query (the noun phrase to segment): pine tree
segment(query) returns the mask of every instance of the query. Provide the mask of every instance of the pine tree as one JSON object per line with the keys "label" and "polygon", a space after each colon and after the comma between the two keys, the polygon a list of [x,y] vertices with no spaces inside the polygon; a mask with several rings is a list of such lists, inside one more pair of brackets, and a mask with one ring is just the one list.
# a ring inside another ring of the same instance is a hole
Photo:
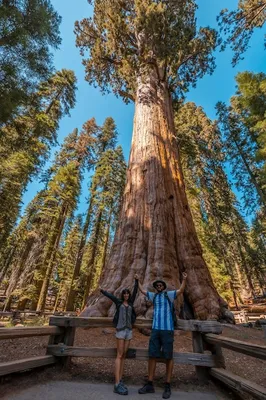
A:
{"label": "pine tree", "polygon": [[62,234],[67,219],[72,217],[75,210],[80,192],[84,166],[86,163],[92,165],[93,161],[91,148],[93,139],[90,131],[79,136],[77,129],[66,138],[61,150],[56,158],[54,167],[49,171],[53,174],[49,180],[46,192],[47,195],[43,211],[51,215],[53,222],[51,226],[51,232],[48,239],[43,262],[41,268],[41,278],[38,284],[40,291],[37,307],[37,311],[43,311],[48,288]]}
{"label": "pine tree", "polygon": [[[211,270],[214,281],[220,292],[227,300],[232,300],[232,295],[236,304],[243,302],[243,298],[255,294],[254,283],[257,270],[251,258],[252,251],[249,242],[248,228],[238,210],[238,204],[228,182],[224,169],[224,155],[222,150],[221,135],[216,124],[210,121],[202,109],[193,103],[187,103],[179,109],[176,118],[177,137],[180,147],[182,161],[184,165],[185,179],[188,190],[188,196],[197,230],[207,260],[211,260]],[[255,256],[258,268],[259,261]]]}
{"label": "pine tree", "polygon": [[[48,239],[45,235],[46,217],[42,215],[40,211],[43,204],[43,198],[44,192],[39,192],[26,208],[24,215],[19,224],[13,232],[9,239],[10,250],[12,250],[12,257],[3,254],[3,259],[5,262],[5,269],[4,273],[8,279],[8,286],[6,291],[7,299],[5,305],[5,309],[8,310],[11,305],[13,296],[15,291],[20,301],[22,292],[26,300],[31,299],[30,293],[32,288],[29,287],[30,281],[27,276],[33,272],[36,266],[44,248],[45,239]],[[24,290],[27,285],[29,296],[28,298]],[[40,240],[41,235],[44,239],[44,244]]]}
{"label": "pine tree", "polygon": [[265,296],[266,290],[266,250],[265,252],[266,246],[266,229],[265,218],[262,217],[259,211],[253,221],[250,233],[251,252],[251,258],[255,267],[257,277],[259,282],[260,288]]}
{"label": "pine tree", "polygon": [[103,263],[106,257],[105,251],[108,244],[109,236],[108,230],[112,224],[112,219],[116,218],[120,209],[120,204],[125,182],[126,165],[124,160],[122,148],[120,146],[114,150],[110,149],[105,151],[102,155],[96,167],[93,179],[92,184],[95,189],[92,194],[93,200],[93,211],[94,217],[91,224],[90,235],[88,242],[88,250],[89,256],[87,262],[87,280],[84,293],[84,306],[86,303],[87,297],[90,291],[95,288],[95,284],[98,280],[104,265]]}
{"label": "pine tree", "polygon": [[59,34],[59,27],[61,19],[54,9],[49,0],[11,0],[13,1],[1,0],[0,5],[0,68],[1,72],[0,85],[0,126],[15,117],[21,107],[27,107],[31,102],[31,95],[35,88],[38,81],[45,79],[50,75],[53,67],[52,61],[51,48],[57,49],[61,41]]}
{"label": "pine tree", "polygon": [[[93,154],[91,149],[94,141],[90,132],[83,131],[79,136],[77,128],[71,134],[67,136],[59,152],[56,156],[54,162],[45,175],[46,183],[46,187],[29,206],[33,220],[32,224],[27,224],[21,246],[27,248],[27,237],[34,236],[35,240],[33,241],[32,246],[24,257],[18,256],[19,267],[14,268],[17,278],[12,280],[12,284],[8,289],[10,295],[14,294],[14,288],[18,295],[31,300],[31,310],[37,307],[40,312],[44,309],[46,296],[49,284],[53,273],[55,269],[55,265],[60,249],[60,244],[65,228],[71,219],[76,206],[80,190],[80,186],[85,166],[93,165]],[[30,286],[30,293],[26,286]],[[12,299],[12,295],[9,300],[9,305]],[[20,274],[21,276],[20,280],[17,279]]]}
{"label": "pine tree", "polygon": [[0,212],[0,246],[4,246],[8,236],[14,226],[20,210],[22,196],[30,179],[38,174],[42,165],[48,156],[50,147],[55,143],[60,119],[65,115],[69,114],[69,110],[74,107],[75,101],[76,78],[72,71],[62,70],[53,75],[48,81],[40,84],[39,90],[33,97],[31,107],[24,112],[11,123],[3,127],[0,131]]}
{"label": "pine tree", "polygon": [[64,243],[62,247],[62,256],[57,269],[58,274],[59,278],[59,283],[57,291],[56,300],[54,307],[54,313],[57,309],[59,307],[64,310],[65,308],[70,289],[72,276],[78,250],[81,236],[82,219],[79,215],[71,224],[66,234],[64,239]]}
{"label": "pine tree", "polygon": [[253,33],[256,28],[262,28],[266,19],[266,0],[239,0],[237,10],[229,11],[226,9],[222,10],[218,19],[221,30],[228,36],[222,47],[223,49],[229,44],[234,52],[234,54],[232,62],[234,66],[243,58],[242,55],[248,48],[250,39]]}
{"label": "pine tree", "polygon": [[[83,231],[77,256],[76,262],[73,274],[70,292],[68,297],[67,306],[67,310],[73,310],[76,293],[72,286],[75,287],[77,283],[75,283],[79,276],[85,249],[86,241],[91,223],[92,223],[92,217],[95,193],[97,189],[97,183],[94,178],[91,183],[90,191],[89,204],[84,225],[83,227]],[[104,152],[110,149],[114,149],[116,143],[117,137],[116,125],[113,119],[109,117],[105,121],[102,127],[98,127],[93,119],[90,126],[96,137],[94,148],[95,154],[95,159],[97,160],[96,167],[96,172],[101,162],[101,158]]]}
{"label": "pine tree", "polygon": [[237,83],[237,90],[236,95],[231,98],[231,103],[229,107],[222,103],[218,103],[217,107],[220,126],[222,130],[224,146],[231,166],[237,188],[243,195],[243,200],[246,208],[252,212],[260,205],[265,208],[266,200],[266,195],[265,188],[266,184],[265,161],[265,142],[264,114],[266,110],[264,88],[266,80],[264,74],[256,74],[245,72],[237,75],[236,79]]}

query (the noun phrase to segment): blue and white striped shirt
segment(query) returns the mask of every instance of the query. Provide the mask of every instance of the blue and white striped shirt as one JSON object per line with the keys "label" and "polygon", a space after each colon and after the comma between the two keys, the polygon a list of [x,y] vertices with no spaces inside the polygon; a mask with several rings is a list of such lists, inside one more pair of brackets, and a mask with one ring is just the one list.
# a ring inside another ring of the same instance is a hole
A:
{"label": "blue and white striped shirt", "polygon": [[[165,294],[166,292],[162,292],[155,295],[154,292],[147,292],[147,299],[152,302],[154,301],[153,323],[152,329],[161,330],[169,330],[173,331],[174,327],[172,315],[172,311],[168,300]],[[176,291],[167,291],[167,294],[172,304],[176,298]],[[154,296],[155,296],[155,300],[154,300]]]}

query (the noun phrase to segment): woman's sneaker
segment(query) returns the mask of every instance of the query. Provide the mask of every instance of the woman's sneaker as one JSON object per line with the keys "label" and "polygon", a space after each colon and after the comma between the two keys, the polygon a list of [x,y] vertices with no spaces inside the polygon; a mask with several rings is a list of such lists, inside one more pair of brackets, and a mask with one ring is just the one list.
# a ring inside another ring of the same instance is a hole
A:
{"label": "woman's sneaker", "polygon": [[120,395],[128,395],[128,391],[119,381],[119,384],[115,384],[114,387],[114,393],[116,393]]}
{"label": "woman's sneaker", "polygon": [[153,384],[148,383],[146,384],[142,387],[142,388],[138,390],[139,395],[140,394],[155,393],[154,387]]}
{"label": "woman's sneaker", "polygon": [[121,384],[119,385],[122,385],[127,391],[128,389],[126,385],[125,385],[122,379],[121,379],[119,383]]}

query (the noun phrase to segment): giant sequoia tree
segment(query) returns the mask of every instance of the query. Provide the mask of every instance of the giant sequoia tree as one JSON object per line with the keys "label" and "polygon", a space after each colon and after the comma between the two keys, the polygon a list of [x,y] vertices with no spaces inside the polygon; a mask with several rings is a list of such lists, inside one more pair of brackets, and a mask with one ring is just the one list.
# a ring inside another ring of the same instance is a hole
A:
{"label": "giant sequoia tree", "polygon": [[[86,70],[86,78],[91,83],[97,83],[104,92],[112,90],[127,102],[131,100],[135,101],[135,114],[132,145],[124,197],[117,230],[110,256],[103,275],[102,286],[118,294],[122,288],[133,285],[133,275],[137,272],[146,287],[158,277],[166,279],[169,288],[179,287],[181,274],[185,270],[188,274],[186,295],[197,319],[217,319],[222,317],[223,311],[222,302],[215,288],[207,266],[202,256],[202,250],[198,240],[186,196],[174,126],[173,101],[179,98],[206,73],[212,73],[214,66],[214,60],[211,54],[217,42],[216,32],[208,28],[197,29],[195,16],[196,6],[194,0],[96,0],[90,1],[94,6],[94,17],[76,23],[77,44],[81,49],[83,56],[88,51],[88,58],[83,60]],[[108,315],[110,302],[103,297],[94,303],[95,295],[90,298],[83,315]],[[137,303],[137,312],[149,316],[145,300],[140,296]]]}

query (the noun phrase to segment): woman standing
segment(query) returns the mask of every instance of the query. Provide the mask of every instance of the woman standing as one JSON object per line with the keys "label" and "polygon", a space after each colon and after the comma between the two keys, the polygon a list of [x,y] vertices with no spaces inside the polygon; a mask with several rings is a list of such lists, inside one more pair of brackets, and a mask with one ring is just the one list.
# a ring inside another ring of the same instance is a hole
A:
{"label": "woman standing", "polygon": [[133,304],[135,300],[138,288],[138,281],[136,278],[132,296],[129,289],[123,289],[121,295],[120,299],[116,297],[110,293],[100,288],[101,293],[107,297],[115,303],[116,307],[116,312],[113,321],[116,328],[117,350],[117,356],[115,362],[115,381],[114,392],[121,395],[127,395],[128,391],[127,387],[123,384],[122,378],[124,367],[125,358],[130,342],[132,338],[132,327],[136,319],[136,314],[134,309]]}

